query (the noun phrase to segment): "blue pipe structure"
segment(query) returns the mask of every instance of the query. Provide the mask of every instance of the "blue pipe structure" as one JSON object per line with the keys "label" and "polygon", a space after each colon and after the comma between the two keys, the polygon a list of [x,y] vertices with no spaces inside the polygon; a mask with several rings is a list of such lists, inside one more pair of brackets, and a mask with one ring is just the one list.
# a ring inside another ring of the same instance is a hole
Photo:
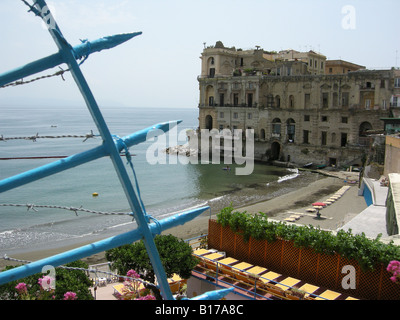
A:
{"label": "blue pipe structure", "polygon": [[[69,262],[78,260],[88,256],[127,244],[129,244],[141,239],[142,235],[140,228],[131,231],[80,247],[69,251],[46,258],[12,269],[0,273],[0,285],[4,284],[10,281],[16,280],[27,276],[42,272],[42,268],[45,266],[50,265],[54,267],[60,266]],[[209,208],[207,206],[180,213],[171,217],[166,218],[155,223],[151,223],[149,226],[150,230],[153,234],[157,234],[170,228],[184,224],[184,223],[193,219],[201,214]]]}
{"label": "blue pipe structure", "polygon": [[[106,156],[110,157],[135,219],[138,226],[135,230],[44,259],[7,271],[0,273],[0,284],[19,279],[41,271],[44,265],[51,265],[55,267],[100,252],[142,239],[144,243],[157,278],[162,296],[167,300],[173,300],[173,298],[161,260],[154,241],[154,235],[156,230],[162,231],[177,225],[183,224],[210,208],[206,207],[197,209],[165,219],[157,223],[150,223],[147,215],[136,192],[121,158],[120,153],[122,149],[126,149],[130,146],[145,141],[148,133],[155,129],[167,130],[171,123],[169,122],[156,125],[116,141],[110,132],[92,92],[81,70],[77,60],[88,57],[91,53],[114,47],[142,33],[141,32],[118,35],[102,38],[92,42],[84,41],[81,45],[73,47],[67,42],[47,6],[45,0],[36,0],[32,6],[27,1],[22,0],[30,9],[36,15],[41,17],[47,26],[49,32],[58,48],[58,53],[52,55],[30,63],[24,66],[0,75],[0,86],[65,63],[71,73],[76,84],[97,127],[103,141],[102,145],[90,150],[55,162],[0,181],[0,193],[76,166]],[[204,297],[221,297],[225,294],[226,290],[221,293],[217,291]]]}

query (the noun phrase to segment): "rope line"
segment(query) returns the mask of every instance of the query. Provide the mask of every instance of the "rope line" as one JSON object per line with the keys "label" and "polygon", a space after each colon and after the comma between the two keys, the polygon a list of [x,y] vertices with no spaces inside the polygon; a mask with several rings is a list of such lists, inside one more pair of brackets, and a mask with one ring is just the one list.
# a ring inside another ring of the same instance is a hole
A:
{"label": "rope line", "polygon": [[100,135],[95,135],[91,129],[91,132],[87,134],[83,135],[63,135],[53,136],[49,135],[41,136],[39,136],[38,132],[36,135],[32,136],[12,137],[4,137],[2,134],[0,137],[0,141],[4,141],[5,142],[9,140],[30,140],[34,142],[38,139],[48,139],[69,138],[84,138],[83,142],[87,142],[86,141],[91,138],[94,138]]}
{"label": "rope line", "polygon": [[22,85],[27,84],[40,80],[47,78],[55,77],[57,76],[61,76],[62,80],[65,81],[65,79],[63,76],[64,73],[70,71],[70,69],[67,69],[65,70],[60,67],[58,68],[62,69],[58,71],[53,74],[41,76],[30,80],[24,81],[23,79],[12,82],[2,86],[0,88],[6,88],[6,87]]}
{"label": "rope line", "polygon": [[132,213],[122,212],[108,212],[98,211],[87,209],[80,207],[79,208],[73,207],[62,206],[50,205],[46,205],[24,204],[0,204],[0,207],[26,207],[28,211],[32,210],[32,211],[37,212],[39,211],[35,208],[42,208],[59,209],[76,212],[74,214],[79,215],[76,213],[81,212],[92,213],[102,215],[132,215]]}

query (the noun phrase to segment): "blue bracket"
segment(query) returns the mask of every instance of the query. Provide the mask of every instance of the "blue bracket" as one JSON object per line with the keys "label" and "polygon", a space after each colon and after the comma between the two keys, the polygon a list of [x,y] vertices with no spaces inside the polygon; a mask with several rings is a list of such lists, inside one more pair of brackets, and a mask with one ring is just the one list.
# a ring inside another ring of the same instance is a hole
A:
{"label": "blue bracket", "polygon": [[[51,265],[55,267],[110,249],[139,240],[143,239],[157,278],[164,300],[174,300],[153,238],[156,233],[185,223],[206,211],[209,207],[200,208],[181,213],[154,223],[150,223],[127,172],[120,155],[121,150],[128,147],[145,141],[148,133],[155,129],[168,130],[171,125],[170,122],[162,123],[117,140],[113,138],[101,113],[98,105],[81,70],[77,60],[86,59],[91,53],[114,47],[142,33],[141,32],[116,35],[99,39],[91,42],[83,41],[80,45],[73,47],[67,42],[53,17],[44,0],[36,0],[32,6],[27,1],[23,0],[30,10],[43,19],[47,26],[50,34],[59,49],[57,53],[0,75],[0,87],[6,84],[65,63],[68,67],[81,93],[102,138],[103,144],[93,149],[81,153],[0,181],[0,193],[76,166],[109,155],[128,201],[134,217],[138,225],[138,229],[97,242],[0,273],[0,285],[15,280],[40,272],[45,265]],[[217,299],[227,294],[227,290],[221,292],[218,290],[204,295],[205,299]]]}

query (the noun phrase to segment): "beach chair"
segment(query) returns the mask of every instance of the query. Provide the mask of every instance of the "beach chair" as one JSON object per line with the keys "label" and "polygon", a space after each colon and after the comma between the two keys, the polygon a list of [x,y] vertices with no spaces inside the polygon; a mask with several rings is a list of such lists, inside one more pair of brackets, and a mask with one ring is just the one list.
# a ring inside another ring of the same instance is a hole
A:
{"label": "beach chair", "polygon": [[209,250],[205,249],[200,249],[193,251],[193,254],[199,256],[206,255],[204,254],[209,254],[210,252]]}
{"label": "beach chair", "polygon": [[288,291],[292,287],[299,283],[300,283],[301,280],[295,278],[289,277],[288,277],[284,279],[274,285],[280,288],[284,291]]}
{"label": "beach chair", "polygon": [[266,268],[257,266],[255,266],[251,268],[246,270],[248,274],[247,280],[250,284],[254,285],[255,283],[258,287],[262,287],[263,285],[263,281],[260,280],[262,274],[266,272],[267,270]]}
{"label": "beach chair", "polygon": [[237,264],[238,260],[234,258],[228,257],[218,261],[218,264],[219,272],[230,277],[234,278],[234,272],[232,271],[232,267],[236,262]]}
{"label": "beach chair", "polygon": [[359,299],[349,296],[348,297],[347,296],[345,300],[359,300]]}
{"label": "beach chair", "polygon": [[265,287],[268,293],[269,293],[275,297],[282,298],[280,299],[285,299],[285,294],[284,290],[283,290],[275,285],[270,283],[267,283],[266,285],[265,283]]}
{"label": "beach chair", "polygon": [[281,274],[273,272],[274,271],[270,271],[266,273],[261,275],[258,280],[258,285],[262,288],[267,288],[267,285],[272,282],[273,282],[273,280],[281,276]]}
{"label": "beach chair", "polygon": [[114,295],[117,294],[118,294],[122,295],[123,293],[122,289],[124,288],[124,284],[118,284],[113,286],[114,291]]}
{"label": "beach chair", "polygon": [[310,295],[317,291],[319,288],[320,287],[307,283],[306,283],[300,287],[299,290],[301,290],[305,292],[305,298],[311,297],[310,296]]}
{"label": "beach chair", "polygon": [[216,271],[217,269],[216,261],[219,259],[225,258],[224,257],[224,255],[220,253],[217,252],[215,253],[208,254],[202,257],[206,267],[207,268],[211,270]]}
{"label": "beach chair", "polygon": [[327,290],[317,296],[315,299],[318,300],[334,300],[338,298],[338,297],[342,294],[331,290]]}
{"label": "beach chair", "polygon": [[236,279],[240,281],[247,282],[248,280],[248,274],[246,270],[254,266],[250,264],[245,262],[242,262],[237,264],[233,267],[234,274]]}
{"label": "beach chair", "polygon": [[168,278],[168,282],[172,293],[176,293],[179,292],[179,291],[187,281],[186,279],[182,279],[179,275],[175,274],[173,274],[172,278]]}

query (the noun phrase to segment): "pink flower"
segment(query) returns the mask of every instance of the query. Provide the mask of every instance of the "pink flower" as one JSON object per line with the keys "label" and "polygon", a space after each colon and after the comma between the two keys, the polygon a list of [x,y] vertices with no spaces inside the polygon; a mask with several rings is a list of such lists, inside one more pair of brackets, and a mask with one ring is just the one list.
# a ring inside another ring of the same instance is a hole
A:
{"label": "pink flower", "polygon": [[20,284],[19,282],[15,288],[17,290],[19,294],[23,294],[27,293],[27,287],[25,283],[21,282]]}
{"label": "pink flower", "polygon": [[400,262],[398,261],[391,261],[388,266],[387,269],[387,271],[392,272],[400,272]]}
{"label": "pink flower", "polygon": [[49,276],[44,276],[43,278],[39,278],[38,280],[39,286],[40,284],[41,289],[48,291],[54,289],[54,278],[53,278]]}
{"label": "pink flower", "polygon": [[137,279],[141,277],[140,276],[135,270],[132,269],[128,271],[127,274],[128,277],[135,278]]}
{"label": "pink flower", "polygon": [[393,275],[394,276],[390,277],[390,280],[396,283],[398,281],[400,281],[400,262],[395,260],[392,260],[387,267],[387,271],[392,273]]}
{"label": "pink flower", "polygon": [[62,300],[77,300],[77,296],[76,293],[72,292],[66,292],[64,295],[64,299]]}

